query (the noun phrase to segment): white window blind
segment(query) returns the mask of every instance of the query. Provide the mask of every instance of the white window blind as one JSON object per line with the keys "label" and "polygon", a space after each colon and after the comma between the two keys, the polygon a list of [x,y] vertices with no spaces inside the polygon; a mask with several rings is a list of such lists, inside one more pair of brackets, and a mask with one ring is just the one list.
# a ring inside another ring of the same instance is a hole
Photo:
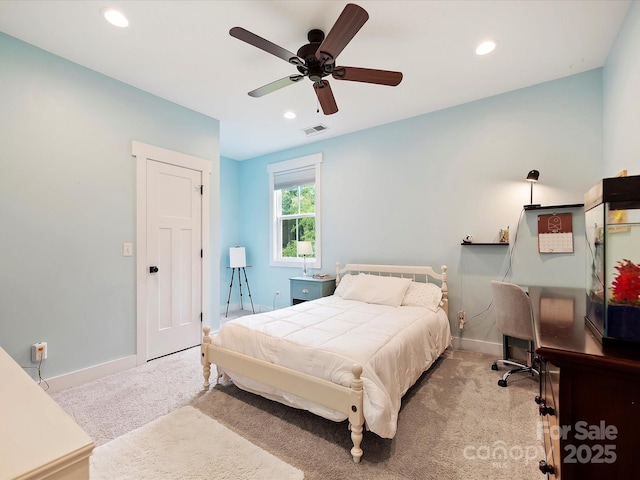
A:
{"label": "white window blind", "polygon": [[311,166],[277,172],[274,172],[274,189],[277,190],[293,188],[298,186],[309,185],[315,183],[315,165]]}

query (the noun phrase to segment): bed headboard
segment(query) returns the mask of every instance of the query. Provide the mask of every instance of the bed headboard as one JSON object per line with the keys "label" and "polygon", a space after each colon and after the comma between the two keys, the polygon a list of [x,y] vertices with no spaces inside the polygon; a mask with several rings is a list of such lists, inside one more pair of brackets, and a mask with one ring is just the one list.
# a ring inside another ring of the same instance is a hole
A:
{"label": "bed headboard", "polygon": [[341,275],[348,274],[366,273],[375,275],[392,276],[403,278],[409,278],[417,282],[429,283],[431,278],[439,282],[442,293],[442,308],[448,315],[448,296],[447,273],[447,265],[442,265],[438,274],[431,266],[411,266],[389,265],[353,264],[346,264],[343,268],[338,261],[336,264],[336,285],[339,285]]}

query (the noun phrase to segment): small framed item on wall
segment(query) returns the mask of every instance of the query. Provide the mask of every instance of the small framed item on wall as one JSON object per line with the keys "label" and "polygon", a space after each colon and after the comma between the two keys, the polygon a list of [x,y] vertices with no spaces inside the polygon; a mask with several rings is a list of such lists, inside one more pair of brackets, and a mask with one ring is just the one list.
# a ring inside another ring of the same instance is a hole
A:
{"label": "small framed item on wall", "polygon": [[550,214],[538,216],[538,247],[539,253],[573,253],[572,213],[564,213],[562,214]]}

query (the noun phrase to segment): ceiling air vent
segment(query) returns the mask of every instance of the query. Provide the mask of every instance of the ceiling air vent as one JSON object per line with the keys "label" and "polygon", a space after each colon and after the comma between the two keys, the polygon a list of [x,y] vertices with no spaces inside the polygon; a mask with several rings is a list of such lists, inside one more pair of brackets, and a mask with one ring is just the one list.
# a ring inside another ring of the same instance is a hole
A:
{"label": "ceiling air vent", "polygon": [[316,135],[324,131],[324,130],[328,129],[328,127],[322,124],[318,124],[318,125],[302,129],[303,132],[308,136]]}

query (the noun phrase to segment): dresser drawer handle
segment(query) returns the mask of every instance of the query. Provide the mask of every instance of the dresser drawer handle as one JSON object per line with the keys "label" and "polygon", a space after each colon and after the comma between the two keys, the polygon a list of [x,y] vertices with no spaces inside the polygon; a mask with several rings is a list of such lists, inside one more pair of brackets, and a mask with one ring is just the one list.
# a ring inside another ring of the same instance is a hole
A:
{"label": "dresser drawer handle", "polygon": [[302,293],[305,294],[309,294],[309,290],[305,288],[305,289],[302,290]]}

